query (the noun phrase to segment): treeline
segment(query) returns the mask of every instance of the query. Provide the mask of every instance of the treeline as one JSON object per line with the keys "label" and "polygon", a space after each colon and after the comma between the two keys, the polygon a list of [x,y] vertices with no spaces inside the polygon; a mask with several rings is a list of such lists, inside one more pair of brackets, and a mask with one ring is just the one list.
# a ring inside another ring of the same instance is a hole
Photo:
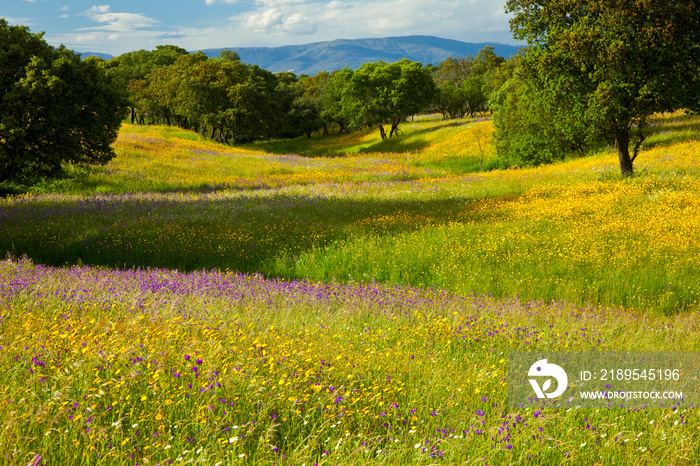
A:
{"label": "treeline", "polygon": [[103,63],[106,72],[127,97],[131,123],[177,125],[223,143],[234,144],[260,139],[320,135],[376,126],[383,139],[395,135],[401,123],[413,115],[423,112],[441,113],[446,118],[456,118],[488,110],[489,97],[507,78],[504,74],[506,59],[495,55],[493,47],[487,46],[474,57],[448,58],[436,66],[422,64],[404,59],[394,63],[368,63],[354,71],[347,68],[330,73],[323,71],[314,76],[297,76],[290,72],[272,73],[257,66],[243,63],[235,52],[225,51],[217,58],[209,58],[201,52],[189,54],[184,49],[173,46],[159,46],[154,50],[129,52]]}
{"label": "treeline", "polygon": [[571,156],[583,156],[604,144],[616,147],[622,175],[630,175],[647,133],[648,122],[655,113],[683,109],[700,112],[700,8],[697,0],[626,2],[590,0],[505,0],[514,38],[526,41],[529,47],[506,61],[487,46],[474,57],[450,58],[434,66],[403,60],[393,63],[368,63],[357,69],[297,76],[289,72],[274,74],[257,66],[242,63],[236,52],[226,51],[215,59],[170,45],[127,53],[108,61],[92,58],[83,60],[65,47],[54,48],[24,26],[12,26],[0,19],[0,184],[26,183],[60,174],[64,163],[80,164],[105,163],[115,156],[112,146],[126,110],[132,122],[178,125],[224,143],[235,144],[261,139],[291,137],[377,127],[383,139],[397,134],[400,124],[414,114],[438,112],[450,119],[488,110],[493,113],[496,152],[501,167],[536,165]]}
{"label": "treeline", "polygon": [[616,148],[622,176],[630,175],[648,132],[649,119],[656,113],[683,109],[700,112],[700,8],[697,0],[633,2],[586,0],[562,1],[506,0],[505,11],[513,17],[510,22],[513,36],[529,45],[510,59],[496,56],[491,47],[485,47],[475,57],[449,58],[435,66],[408,61],[368,63],[354,71],[348,69],[308,76],[285,73],[273,74],[254,65],[244,65],[233,51],[213,59],[169,46],[126,54],[105,63],[107,74],[119,82],[130,103],[132,121],[176,124],[230,144],[264,138],[277,138],[377,127],[383,139],[395,135],[403,121],[419,112],[440,113],[446,118],[456,118],[488,110],[493,114],[495,147],[500,168],[530,166],[588,154],[605,145]]}

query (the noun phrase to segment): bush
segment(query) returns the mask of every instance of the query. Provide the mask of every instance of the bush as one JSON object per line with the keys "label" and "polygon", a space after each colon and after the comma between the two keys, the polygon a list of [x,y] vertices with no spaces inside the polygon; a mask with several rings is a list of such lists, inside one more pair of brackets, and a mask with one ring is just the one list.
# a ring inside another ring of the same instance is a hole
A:
{"label": "bush", "polygon": [[125,96],[112,84],[96,60],[81,61],[79,56],[64,47],[55,49],[42,40],[42,34],[32,34],[25,26],[9,26],[5,20],[0,19],[0,170],[0,183],[8,182],[33,183],[41,179],[58,175],[64,162],[80,164],[104,164],[115,156],[110,144],[115,140],[124,114]]}

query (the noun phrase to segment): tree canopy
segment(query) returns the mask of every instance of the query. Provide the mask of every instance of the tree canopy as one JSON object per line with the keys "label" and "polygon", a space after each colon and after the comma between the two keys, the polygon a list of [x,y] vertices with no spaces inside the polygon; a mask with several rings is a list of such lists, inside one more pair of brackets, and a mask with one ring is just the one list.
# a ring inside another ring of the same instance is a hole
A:
{"label": "tree canopy", "polygon": [[79,56],[62,47],[56,49],[45,43],[41,34],[32,34],[25,26],[9,26],[5,19],[0,20],[0,182],[15,181],[26,183],[58,174],[64,161],[81,164],[105,163],[115,156],[110,144],[116,139],[125,106],[124,96],[112,83],[96,60],[81,61]]}
{"label": "tree canopy", "polygon": [[418,63],[404,59],[388,64],[382,61],[364,64],[353,73],[343,91],[342,100],[343,111],[356,126],[378,126],[382,139],[387,138],[384,125],[390,125],[389,138],[395,134],[401,122],[410,116],[423,110],[434,101],[436,90],[435,84],[428,70]]}
{"label": "tree canopy", "polygon": [[[104,65],[121,90],[128,94],[132,123],[164,123],[194,130],[213,139],[232,144],[270,137],[282,138],[349,130],[377,126],[383,138],[396,134],[401,123],[414,114],[439,108],[444,115],[455,118],[485,110],[498,68],[506,61],[493,53],[493,48],[487,46],[474,57],[446,60],[437,67],[427,66],[404,59],[394,63],[368,63],[355,71],[348,68],[330,73],[323,71],[314,76],[297,76],[290,72],[271,73],[256,66],[243,63],[235,52],[223,51],[218,58],[207,57],[203,52],[189,54],[179,47],[159,46],[155,50],[131,52],[112,59]],[[436,85],[439,81],[443,84],[439,102]]]}
{"label": "tree canopy", "polygon": [[446,118],[461,118],[467,114],[472,116],[489,108],[489,98],[494,90],[498,88],[498,71],[507,60],[495,54],[494,47],[487,45],[477,53],[476,57],[471,55],[460,59],[448,57],[432,70],[432,76],[438,88],[435,104],[435,110],[439,111]]}
{"label": "tree canopy", "polygon": [[644,137],[644,129],[651,114],[687,107],[698,108],[698,64],[700,60],[700,5],[694,0],[508,0],[505,11],[514,15],[510,25],[516,39],[527,40],[531,49],[523,63],[530,83],[559,117],[550,118],[552,129],[566,137],[581,129],[581,124],[614,140],[617,150],[622,175],[633,174],[633,165]]}

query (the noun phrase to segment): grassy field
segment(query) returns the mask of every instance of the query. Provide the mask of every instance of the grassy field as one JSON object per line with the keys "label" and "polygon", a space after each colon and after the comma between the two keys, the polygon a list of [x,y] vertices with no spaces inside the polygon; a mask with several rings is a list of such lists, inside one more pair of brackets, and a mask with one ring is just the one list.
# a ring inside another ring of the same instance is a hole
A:
{"label": "grassy field", "polygon": [[637,176],[622,181],[612,151],[545,167],[492,172],[491,121],[447,121],[428,117],[406,123],[399,138],[383,142],[372,132],[265,142],[238,149],[215,144],[173,128],[124,126],[116,145],[118,157],[103,168],[73,169],[70,179],[38,186],[32,193],[0,199],[0,250],[9,256],[0,266],[0,455],[7,464],[513,464],[691,464],[700,461],[700,417],[697,410],[675,406],[662,409],[508,409],[506,382],[508,351],[696,350],[699,342],[700,186],[700,118],[676,114],[657,117],[637,165]]}

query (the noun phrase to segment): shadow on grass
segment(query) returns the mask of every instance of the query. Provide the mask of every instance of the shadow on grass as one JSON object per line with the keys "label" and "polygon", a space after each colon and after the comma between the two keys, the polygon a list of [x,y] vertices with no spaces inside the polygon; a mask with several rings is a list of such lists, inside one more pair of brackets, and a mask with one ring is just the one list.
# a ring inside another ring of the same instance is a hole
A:
{"label": "shadow on grass", "polygon": [[649,125],[645,130],[646,138],[642,147],[645,149],[651,149],[657,147],[663,147],[686,142],[700,140],[700,119],[697,115],[679,114],[670,118],[668,116],[652,119]]}
{"label": "shadow on grass", "polygon": [[398,132],[392,137],[373,143],[366,144],[359,148],[358,153],[386,152],[399,154],[409,152],[419,151],[431,145],[431,143],[424,140],[424,137],[429,134],[451,128],[460,127],[467,125],[472,122],[465,122],[461,120],[443,121],[441,125],[417,129],[409,129],[406,127],[411,125],[411,122],[405,122],[398,128]]}
{"label": "shadow on grass", "polygon": [[[323,136],[314,135],[310,138],[303,136],[292,139],[285,139],[252,143],[240,146],[248,149],[259,150],[280,155],[294,154],[311,157],[345,157],[349,153],[359,153],[382,152],[402,153],[420,150],[431,144],[421,139],[424,135],[445,129],[467,125],[473,121],[460,120],[448,121],[440,120],[440,124],[424,128],[409,130],[405,127],[412,125],[411,121],[404,122],[399,128],[398,134],[383,141],[371,142],[361,142],[355,139],[350,143],[342,140],[355,133],[335,133]],[[377,133],[375,137],[379,138],[379,132],[376,127],[361,131],[364,135]]]}
{"label": "shadow on grass", "polygon": [[276,257],[288,258],[297,256],[312,248],[318,248],[353,235],[384,235],[419,230],[427,225],[436,226],[458,221],[466,215],[477,221],[483,214],[472,210],[466,199],[368,201],[298,196],[243,196],[226,199],[207,196],[171,196],[160,194],[151,195],[140,193],[78,199],[51,197],[7,205],[0,207],[4,233],[0,238],[0,255],[10,252],[17,257],[26,255],[37,263],[58,266],[81,264],[115,268],[148,267],[177,269],[183,271],[202,269],[226,269],[248,273],[266,271],[267,264]]}

